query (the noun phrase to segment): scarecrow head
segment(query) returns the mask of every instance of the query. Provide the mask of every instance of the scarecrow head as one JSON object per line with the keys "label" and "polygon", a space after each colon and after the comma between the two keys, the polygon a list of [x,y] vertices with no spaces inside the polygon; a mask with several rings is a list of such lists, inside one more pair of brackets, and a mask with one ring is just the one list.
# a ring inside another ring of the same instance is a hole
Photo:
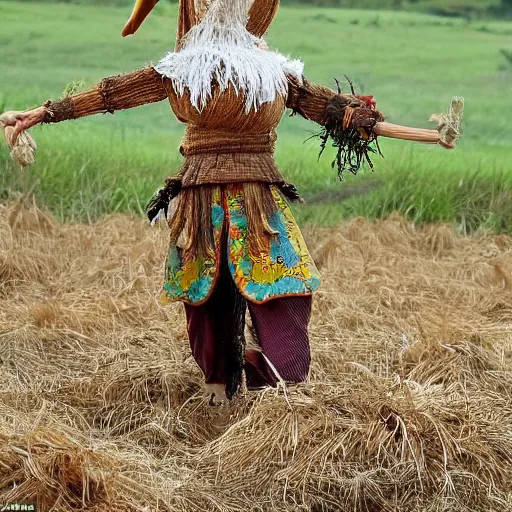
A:
{"label": "scarecrow head", "polygon": [[[177,48],[182,39],[194,25],[198,24],[213,6],[220,8],[227,18],[243,15],[246,22],[246,27],[249,32],[256,37],[262,37],[268,29],[277,12],[280,0],[179,0],[176,44]],[[134,34],[159,0],[137,0],[132,13],[122,32],[123,36]]]}

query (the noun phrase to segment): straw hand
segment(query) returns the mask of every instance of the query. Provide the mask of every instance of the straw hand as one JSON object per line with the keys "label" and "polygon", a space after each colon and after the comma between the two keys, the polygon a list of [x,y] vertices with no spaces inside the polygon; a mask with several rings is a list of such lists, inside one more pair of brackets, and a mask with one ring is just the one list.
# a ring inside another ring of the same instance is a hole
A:
{"label": "straw hand", "polygon": [[34,162],[34,154],[37,146],[33,138],[26,131],[43,120],[46,113],[45,107],[39,107],[25,112],[7,111],[0,115],[0,127],[4,134],[5,139],[11,151],[11,156],[22,168]]}

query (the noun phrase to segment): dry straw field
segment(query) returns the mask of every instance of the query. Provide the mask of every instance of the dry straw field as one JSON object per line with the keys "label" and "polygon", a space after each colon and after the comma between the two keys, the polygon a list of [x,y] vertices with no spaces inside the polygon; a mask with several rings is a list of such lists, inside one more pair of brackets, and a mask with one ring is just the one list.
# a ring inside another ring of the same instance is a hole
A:
{"label": "dry straw field", "polygon": [[161,283],[167,233],[163,228],[150,229],[138,216],[113,215],[91,225],[58,224],[32,204],[17,203],[0,206],[0,396],[0,502],[37,501],[40,511],[359,511],[512,511],[512,238],[480,232],[464,239],[442,224],[416,230],[399,217],[373,223],[358,218],[331,230],[306,231],[307,239],[325,280],[316,298],[311,333],[314,364],[309,382],[300,388],[275,390],[243,396],[226,408],[210,408],[202,391],[200,375],[189,355],[182,306],[161,309],[154,301]]}

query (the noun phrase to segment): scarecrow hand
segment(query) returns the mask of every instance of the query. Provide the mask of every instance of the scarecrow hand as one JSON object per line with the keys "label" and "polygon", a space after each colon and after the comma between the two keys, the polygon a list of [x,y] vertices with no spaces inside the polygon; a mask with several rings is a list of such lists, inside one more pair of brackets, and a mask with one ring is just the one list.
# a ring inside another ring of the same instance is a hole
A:
{"label": "scarecrow hand", "polygon": [[448,149],[454,149],[460,135],[460,126],[464,109],[464,99],[460,97],[455,97],[452,100],[448,114],[435,114],[431,116],[430,121],[437,122],[437,129],[440,139],[439,144]]}
{"label": "scarecrow hand", "polygon": [[11,151],[11,156],[22,168],[34,162],[34,153],[37,148],[35,141],[27,132],[28,129],[43,121],[47,109],[43,106],[35,109],[23,112],[9,111],[0,115],[0,128],[2,128],[7,144]]}
{"label": "scarecrow hand", "polygon": [[[7,143],[11,149],[15,147],[18,137],[27,130],[43,121],[46,114],[46,106],[42,106],[34,109],[22,112],[12,111],[4,112],[0,117],[0,126],[3,130]],[[9,130],[6,128],[12,128]]]}

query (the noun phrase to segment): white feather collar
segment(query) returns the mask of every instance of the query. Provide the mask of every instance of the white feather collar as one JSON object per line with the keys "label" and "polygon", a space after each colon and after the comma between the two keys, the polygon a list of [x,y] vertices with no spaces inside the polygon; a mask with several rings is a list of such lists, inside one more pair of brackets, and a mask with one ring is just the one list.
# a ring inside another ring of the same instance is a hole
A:
{"label": "white feather collar", "polygon": [[247,12],[253,0],[214,0],[202,21],[190,30],[180,51],[167,53],[154,67],[156,71],[170,79],[177,93],[182,96],[188,88],[192,105],[200,112],[207,105],[212,93],[212,83],[217,83],[223,91],[231,84],[237,92],[244,95],[246,99],[246,111],[255,110],[264,103],[274,101],[277,95],[286,95],[288,90],[287,73],[301,79],[303,70],[302,61],[290,60],[281,54],[264,49],[264,43],[246,30]]}

